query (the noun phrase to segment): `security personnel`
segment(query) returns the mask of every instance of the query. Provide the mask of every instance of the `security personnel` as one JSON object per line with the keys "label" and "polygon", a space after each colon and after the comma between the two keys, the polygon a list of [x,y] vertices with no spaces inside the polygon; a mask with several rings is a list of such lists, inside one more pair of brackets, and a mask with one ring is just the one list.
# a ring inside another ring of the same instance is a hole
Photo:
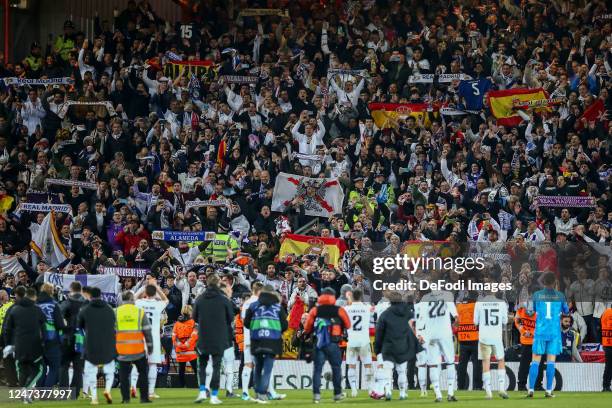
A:
{"label": "security personnel", "polygon": [[130,399],[130,376],[133,363],[138,370],[140,381],[140,399],[141,403],[147,403],[151,402],[148,396],[148,375],[147,350],[153,351],[153,340],[150,321],[142,309],[135,306],[134,301],[134,294],[128,290],[122,293],[122,305],[117,308],[115,312],[116,318],[116,344],[117,358],[119,362],[119,368],[120,386],[122,398],[122,403],[129,403]]}
{"label": "security personnel", "polygon": [[[532,349],[536,320],[536,314],[527,311],[526,307],[520,307],[516,313],[514,322],[516,327],[520,334],[521,353],[518,376],[518,390],[526,391],[526,386],[528,378],[529,369],[532,358]],[[536,383],[540,389],[543,375],[543,364],[540,364],[540,369]]]}
{"label": "security personnel", "polygon": [[472,369],[473,389],[476,390],[482,389],[482,367],[478,359],[478,328],[474,323],[474,311],[477,293],[470,293],[466,302],[457,304],[458,319],[457,328],[457,336],[459,343],[459,361],[457,370],[458,380],[458,389],[465,390],[469,388],[469,381],[467,373],[467,365],[470,360],[472,363]]}
{"label": "security personnel", "polygon": [[[214,240],[209,243],[203,253],[207,257],[213,257],[213,262],[218,263],[224,262],[228,257],[228,256],[232,257],[235,256],[240,249],[239,243],[229,234],[224,233],[224,234],[217,233]],[[230,256],[229,251],[233,254]]]}
{"label": "security personnel", "polygon": [[[4,322],[10,308],[14,305],[14,301],[9,296],[6,290],[2,289],[0,292],[0,349],[4,347],[3,330]],[[17,385],[17,380],[15,368],[15,362],[12,355],[3,359],[3,365],[4,369],[2,371],[6,380],[6,385],[16,387]]]}
{"label": "security personnel", "polygon": [[612,372],[612,305],[607,305],[609,306],[601,316],[602,337],[602,341],[601,343],[604,349],[605,357],[605,367],[603,377],[603,392],[611,392]]}

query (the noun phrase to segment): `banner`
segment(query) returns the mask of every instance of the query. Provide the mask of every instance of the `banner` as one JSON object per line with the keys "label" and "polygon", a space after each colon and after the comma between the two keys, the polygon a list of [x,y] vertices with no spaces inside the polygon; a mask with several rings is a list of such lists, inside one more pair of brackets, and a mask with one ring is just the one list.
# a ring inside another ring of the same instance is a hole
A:
{"label": "banner", "polygon": [[37,233],[32,234],[32,239],[30,243],[30,247],[40,259],[45,261],[52,267],[56,267],[60,264],[68,259],[69,254],[61,241],[59,233],[56,226],[55,215],[54,211],[50,211],[46,216],[36,232]]}
{"label": "banner", "polygon": [[292,155],[292,161],[293,159],[304,160],[308,160],[318,162],[322,162],[326,159],[320,155],[316,154],[305,154],[297,152],[293,152]]}
{"label": "banner", "polygon": [[48,185],[53,185],[72,186],[76,186],[84,189],[88,189],[97,190],[97,184],[95,183],[75,180],[55,179],[51,179],[47,178],[44,182]]}
{"label": "banner", "polygon": [[415,74],[410,76],[407,82],[411,84],[424,83],[433,83],[435,78],[437,78],[437,82],[442,83],[450,83],[456,80],[468,80],[473,79],[469,75],[461,73],[457,74]]}
{"label": "banner", "polygon": [[70,284],[75,281],[80,282],[83,287],[88,286],[97,287],[101,290],[103,299],[108,303],[117,304],[118,297],[120,290],[119,277],[115,275],[110,275],[66,274],[45,272],[44,277],[44,282],[62,288],[64,293],[68,293],[70,290]]}
{"label": "banner", "polygon": [[[555,362],[555,379],[554,383],[555,391],[580,392],[601,392],[601,381],[604,370],[604,364],[596,363],[573,363]],[[277,360],[274,366],[273,374],[270,379],[272,385],[277,389],[290,389],[299,390],[312,389],[313,364],[302,360]],[[505,383],[508,391],[517,391],[518,383],[519,362],[506,362],[506,379]],[[369,373],[360,362],[357,367],[357,384],[359,389],[366,390],[369,384],[366,377]],[[321,374],[321,389],[332,389],[333,385],[330,376],[326,374],[331,370],[326,362]],[[494,368],[491,372],[491,383],[498,384],[497,378],[498,370]],[[441,375],[440,380],[440,388],[447,389],[446,375]],[[471,374],[468,378],[468,389],[473,390],[473,379]],[[473,373],[470,361],[467,368],[468,373]],[[341,372],[345,372],[344,361]]]}
{"label": "banner", "polygon": [[273,193],[271,210],[274,211],[284,212],[294,199],[301,200],[305,210],[305,214],[312,216],[328,217],[342,212],[342,205],[344,198],[344,191],[337,179],[332,179],[310,178],[284,173],[280,173],[277,177]]}
{"label": "banner", "polygon": [[343,75],[362,76],[366,76],[367,70],[363,69],[358,70],[348,69],[328,69],[327,73],[327,77],[330,78],[334,75]]}
{"label": "banner", "polygon": [[24,78],[8,77],[2,79],[7,86],[11,85],[24,86],[28,85],[35,86],[42,85],[40,86],[55,85],[71,85],[75,82],[72,78],[66,77],[50,78],[44,79]]}
{"label": "banner", "polygon": [[24,202],[18,206],[17,210],[21,211],[32,212],[47,212],[52,211],[71,214],[72,212],[72,207],[68,204],[56,204],[40,203],[36,203]]}
{"label": "banner", "polygon": [[288,16],[288,10],[283,11],[282,9],[260,8],[247,8],[240,11],[238,17],[265,16]]}
{"label": "banner", "polygon": [[[19,272],[24,270],[23,266],[19,262],[17,255],[0,255],[0,270],[5,273],[12,275],[14,275]],[[22,260],[25,261],[27,260],[27,256],[25,254],[22,256]]]}
{"label": "banner", "polygon": [[207,241],[211,241],[215,239],[216,234],[215,232],[195,231],[152,231],[152,239],[167,241],[181,241],[190,242]]}
{"label": "banner", "polygon": [[119,267],[102,267],[98,270],[103,274],[112,275],[116,275],[120,277],[129,277],[144,278],[146,274],[150,272],[150,269],[135,268]]}
{"label": "banner", "polygon": [[193,201],[186,201],[185,204],[185,212],[192,208],[198,208],[205,207],[209,206],[218,207],[228,206],[229,202],[229,200],[197,200]]}
{"label": "banner", "polygon": [[550,207],[563,207],[576,208],[595,207],[595,198],[590,196],[536,196],[533,203],[537,206]]}
{"label": "banner", "polygon": [[[530,101],[548,99],[547,93],[541,88],[535,89],[513,89],[494,91],[489,91],[487,95],[488,104],[493,115],[497,120],[498,125],[514,127],[519,125],[523,119],[518,112],[522,106],[528,105]],[[541,107],[536,109],[536,111],[542,111],[548,109],[545,107]]]}
{"label": "banner", "polygon": [[260,78],[256,76],[233,75],[223,75],[219,77],[219,83],[228,83],[228,84],[232,83],[241,84],[256,84]]}
{"label": "banner", "polygon": [[398,127],[398,120],[403,119],[405,120],[408,117],[414,117],[416,120],[423,119],[425,125],[429,127],[430,121],[427,113],[434,110],[431,106],[425,103],[404,103],[400,104],[390,103],[370,103],[369,108],[373,119],[377,127],[381,129]]}
{"label": "banner", "polygon": [[164,66],[164,75],[169,78],[175,79],[181,76],[190,77],[192,73],[199,79],[203,78],[208,81],[213,80],[217,77],[218,69],[213,60],[193,60],[189,61],[168,61]]}
{"label": "banner", "polygon": [[305,255],[315,255],[319,256],[326,248],[329,259],[328,264],[338,266],[343,254],[348,249],[343,239],[337,238],[326,238],[322,237],[293,234],[288,233],[284,235],[279,253],[279,258],[288,255],[304,256]]}
{"label": "banner", "polygon": [[106,108],[110,117],[118,115],[115,110],[111,101],[66,101],[60,108],[57,114],[63,120],[66,114],[67,114],[68,110],[71,106],[102,106]]}

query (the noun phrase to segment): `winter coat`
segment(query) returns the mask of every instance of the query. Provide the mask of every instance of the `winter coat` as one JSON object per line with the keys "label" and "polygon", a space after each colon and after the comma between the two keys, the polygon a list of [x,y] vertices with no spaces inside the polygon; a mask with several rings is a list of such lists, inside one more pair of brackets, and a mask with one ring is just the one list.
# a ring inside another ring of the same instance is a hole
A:
{"label": "winter coat", "polygon": [[400,364],[416,357],[417,340],[409,326],[409,320],[413,318],[414,314],[406,303],[393,303],[386,311],[382,313],[377,322],[376,329],[374,348],[376,354],[382,353],[384,360]]}
{"label": "winter coat", "polygon": [[95,365],[102,364],[106,364],[112,361],[116,357],[115,320],[115,313],[111,307],[106,302],[101,299],[93,299],[90,303],[83,307],[80,311],[77,318],[77,327],[83,329],[85,338],[84,347],[84,356],[86,360]]}
{"label": "winter coat", "polygon": [[23,298],[15,303],[6,314],[3,332],[6,345],[15,345],[15,360],[21,362],[32,362],[42,357],[43,349],[43,342],[46,318],[41,309],[30,298]]}
{"label": "winter coat", "polygon": [[[253,339],[253,335],[251,333],[251,351],[253,355],[264,354],[280,355],[282,353],[283,345],[283,339],[265,339],[259,340]],[[274,293],[262,292],[257,301],[251,304],[245,315],[244,324],[252,333],[253,328],[251,323],[257,308],[270,306],[275,304],[279,304],[279,299]],[[281,333],[286,331],[288,327],[287,315],[284,309],[280,307],[277,316],[281,324]]]}
{"label": "winter coat", "polygon": [[201,295],[196,298],[193,310],[193,318],[198,325],[199,335],[197,346],[198,355],[222,355],[227,348],[231,347],[233,335],[232,324],[234,317],[233,304],[218,287],[209,287]]}

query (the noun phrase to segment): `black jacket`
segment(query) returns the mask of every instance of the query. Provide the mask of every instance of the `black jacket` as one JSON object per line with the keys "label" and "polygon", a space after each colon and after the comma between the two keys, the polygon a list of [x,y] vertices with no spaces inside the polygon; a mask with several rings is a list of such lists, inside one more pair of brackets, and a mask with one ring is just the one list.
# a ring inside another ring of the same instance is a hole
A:
{"label": "black jacket", "polygon": [[[276,340],[269,339],[259,340],[251,340],[251,350],[252,354],[268,354],[279,355],[282,353],[283,343],[283,338]],[[262,292],[260,295],[257,303],[263,306],[268,306],[279,303],[279,299],[274,293]],[[287,315],[282,306],[279,310],[279,318],[281,325],[281,332],[285,332],[288,327]],[[244,325],[245,328],[250,328],[255,309],[250,308],[246,311]]]}
{"label": "black jacket", "polygon": [[417,340],[409,326],[409,320],[413,318],[414,314],[406,303],[393,303],[380,317],[377,322],[376,329],[374,349],[376,354],[382,353],[384,361],[389,361],[400,364],[416,357]]}
{"label": "black jacket", "polygon": [[77,319],[80,309],[86,305],[87,301],[80,293],[73,295],[69,295],[67,299],[60,303],[60,309],[63,317],[67,324],[67,326],[64,332],[64,343],[67,349],[66,351],[73,351],[75,343],[75,335],[77,327]]}
{"label": "black jacket", "polygon": [[209,287],[206,291],[196,298],[193,310],[193,318],[197,322],[199,329],[198,331],[199,335],[197,346],[198,353],[201,355],[222,355],[227,348],[231,347],[233,335],[232,324],[234,317],[233,304],[221,290],[215,287]]}
{"label": "black jacket", "polygon": [[4,329],[4,334],[5,344],[15,346],[15,357],[16,361],[35,361],[41,357],[43,352],[43,338],[46,318],[41,309],[36,306],[35,302],[28,298],[23,298],[10,308],[7,314]]}
{"label": "black jacket", "polygon": [[85,337],[84,350],[84,356],[86,360],[93,364],[106,364],[112,361],[116,357],[115,340],[115,314],[112,308],[104,301],[100,299],[94,299],[81,309],[77,318],[77,327],[83,329]]}

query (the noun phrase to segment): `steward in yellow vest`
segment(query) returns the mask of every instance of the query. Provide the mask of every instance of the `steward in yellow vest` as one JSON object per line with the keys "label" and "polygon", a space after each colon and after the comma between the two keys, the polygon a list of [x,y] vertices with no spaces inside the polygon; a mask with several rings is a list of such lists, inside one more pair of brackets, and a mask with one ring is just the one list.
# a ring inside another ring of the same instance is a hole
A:
{"label": "steward in yellow vest", "polygon": [[127,291],[122,294],[122,305],[117,308],[115,312],[116,316],[116,343],[117,359],[119,362],[119,372],[121,393],[123,402],[129,402],[130,398],[130,376],[133,364],[138,368],[140,383],[140,398],[141,402],[149,402],[148,387],[148,364],[146,356],[153,350],[153,341],[150,322],[144,311],[134,305],[134,293]]}

